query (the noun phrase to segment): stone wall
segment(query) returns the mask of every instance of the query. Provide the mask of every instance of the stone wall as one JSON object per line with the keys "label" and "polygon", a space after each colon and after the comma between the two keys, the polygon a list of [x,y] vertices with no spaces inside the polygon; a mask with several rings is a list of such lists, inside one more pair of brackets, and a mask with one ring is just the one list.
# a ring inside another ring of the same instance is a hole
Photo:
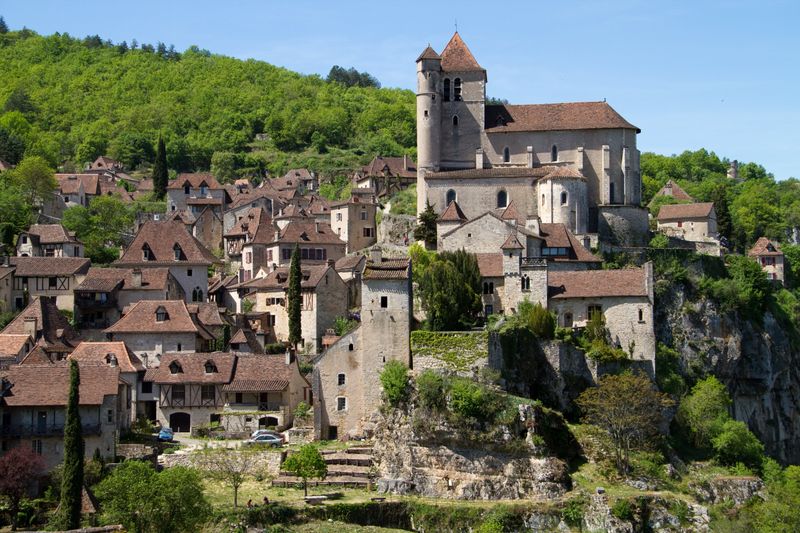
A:
{"label": "stone wall", "polygon": [[377,240],[378,244],[389,244],[399,246],[405,246],[405,237],[408,236],[409,243],[415,241],[413,233],[417,225],[417,217],[408,215],[394,215],[383,211],[381,214],[381,220],[377,232]]}
{"label": "stone wall", "polygon": [[[267,477],[276,477],[280,474],[280,469],[284,456],[285,452],[279,451],[266,450],[264,451],[255,452],[249,458],[253,466],[253,471]],[[182,466],[194,468],[202,468],[202,457],[201,452],[194,452],[192,453],[175,453],[162,455],[160,458],[160,463],[165,468],[170,468],[176,466]],[[234,454],[240,453],[233,449],[228,449],[225,453]]]}
{"label": "stone wall", "polygon": [[611,245],[626,246],[646,246],[649,235],[649,228],[648,211],[640,207],[629,205],[603,205],[598,208],[599,212],[598,231],[600,240]]}

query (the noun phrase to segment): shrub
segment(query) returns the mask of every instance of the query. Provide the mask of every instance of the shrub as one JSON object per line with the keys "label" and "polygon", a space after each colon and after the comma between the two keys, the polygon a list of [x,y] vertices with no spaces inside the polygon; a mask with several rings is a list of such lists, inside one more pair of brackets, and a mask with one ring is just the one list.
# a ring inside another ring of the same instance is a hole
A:
{"label": "shrub", "polygon": [[358,322],[343,316],[339,316],[335,318],[333,328],[336,336],[342,336],[351,331],[357,327]]}
{"label": "shrub", "polygon": [[677,415],[678,422],[686,431],[696,446],[707,448],[711,445],[711,440],[720,433],[724,424],[730,417],[728,411],[731,400],[725,387],[716,377],[712,376],[699,382],[692,388],[692,392],[681,401]]}
{"label": "shrub", "polygon": [[408,368],[402,363],[395,360],[391,360],[385,365],[383,370],[380,375],[380,380],[384,393],[385,397],[389,404],[396,407],[408,400],[408,386],[409,382],[408,373]]}
{"label": "shrub", "polygon": [[760,465],[765,451],[763,445],[758,439],[748,428],[744,422],[730,419],[724,423],[718,435],[711,440],[717,459],[724,464],[731,465],[741,462],[750,467]]}
{"label": "shrub", "polygon": [[633,506],[629,500],[621,499],[615,501],[611,509],[611,514],[618,519],[623,520],[630,520],[633,516]]}
{"label": "shrub", "polygon": [[484,387],[465,378],[458,378],[453,380],[450,390],[450,405],[453,411],[462,418],[468,418],[483,419],[487,413],[484,411],[485,401]]}
{"label": "shrub", "polygon": [[669,248],[669,239],[665,234],[659,233],[654,236],[650,241],[649,245],[651,248],[664,249]]}
{"label": "shrub", "polygon": [[553,339],[555,334],[556,322],[554,314],[550,312],[538,302],[535,305],[526,299],[519,304],[518,314],[522,322],[540,339]]}
{"label": "shrub", "polygon": [[424,370],[416,379],[417,391],[420,405],[426,408],[433,410],[443,409],[446,405],[446,392],[445,381],[443,377],[437,373],[431,370]]}
{"label": "shrub", "polygon": [[683,394],[686,389],[686,384],[679,371],[679,360],[680,356],[677,351],[668,347],[662,343],[658,343],[656,349],[656,381],[660,389],[668,394],[679,395]]}
{"label": "shrub", "polygon": [[264,346],[265,353],[270,354],[282,354],[286,352],[286,345],[282,343],[278,342],[279,343],[269,343]]}
{"label": "shrub", "polygon": [[586,502],[584,498],[576,497],[567,501],[562,513],[562,519],[569,525],[574,526],[578,526],[582,523]]}

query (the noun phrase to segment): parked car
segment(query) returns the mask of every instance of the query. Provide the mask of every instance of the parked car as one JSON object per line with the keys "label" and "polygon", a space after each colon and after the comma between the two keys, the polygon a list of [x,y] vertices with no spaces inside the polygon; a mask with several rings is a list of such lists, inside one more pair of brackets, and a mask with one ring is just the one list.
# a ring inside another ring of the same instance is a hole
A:
{"label": "parked car", "polygon": [[167,427],[164,427],[159,431],[157,439],[163,442],[172,442],[174,438],[174,433],[172,429]]}
{"label": "parked car", "polygon": [[282,446],[283,442],[282,438],[278,436],[270,434],[264,434],[250,439],[244,442],[245,445],[265,445],[269,446],[278,447]]}
{"label": "parked car", "polygon": [[285,438],[283,434],[273,430],[260,429],[255,431],[251,435],[251,439],[263,435],[272,435],[281,439],[281,442],[285,442]]}

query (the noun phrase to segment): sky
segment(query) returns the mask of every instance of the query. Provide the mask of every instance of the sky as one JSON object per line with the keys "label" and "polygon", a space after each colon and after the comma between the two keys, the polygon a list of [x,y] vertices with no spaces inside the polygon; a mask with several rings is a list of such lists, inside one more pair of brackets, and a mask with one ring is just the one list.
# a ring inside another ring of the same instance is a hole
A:
{"label": "sky", "polygon": [[451,1],[272,1],[112,1],[0,0],[0,13],[12,29],[29,28],[41,34],[60,32],[80,37],[96,34],[113,41],[174,44],[180,52],[193,44],[217,54],[262,60],[303,73],[325,76],[334,64],[369,72],[385,86],[415,89],[415,59],[428,43],[440,52],[456,28],[488,75],[487,94],[516,104],[606,100],[628,120],[643,130],[638,140],[639,149],[668,155],[705,147],[726,158],[762,164],[779,179],[800,176],[800,164],[796,155],[800,141],[800,3],[796,0],[628,0],[487,2]]}

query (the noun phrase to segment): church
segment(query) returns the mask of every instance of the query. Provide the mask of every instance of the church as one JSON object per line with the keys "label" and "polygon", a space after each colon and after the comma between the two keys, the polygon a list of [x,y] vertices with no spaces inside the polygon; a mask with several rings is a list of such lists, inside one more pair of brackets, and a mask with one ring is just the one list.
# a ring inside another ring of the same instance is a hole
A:
{"label": "church", "polygon": [[487,72],[477,61],[457,31],[440,54],[428,45],[417,59],[417,208],[420,213],[429,202],[440,216],[451,202],[456,202],[467,218],[472,219],[490,210],[501,210],[513,203],[525,220],[537,220],[543,224],[563,224],[584,243],[640,244],[647,231],[647,212],[640,207],[642,189],[636,140],[640,130],[620,115],[606,101],[523,105],[489,105],[486,101]]}

